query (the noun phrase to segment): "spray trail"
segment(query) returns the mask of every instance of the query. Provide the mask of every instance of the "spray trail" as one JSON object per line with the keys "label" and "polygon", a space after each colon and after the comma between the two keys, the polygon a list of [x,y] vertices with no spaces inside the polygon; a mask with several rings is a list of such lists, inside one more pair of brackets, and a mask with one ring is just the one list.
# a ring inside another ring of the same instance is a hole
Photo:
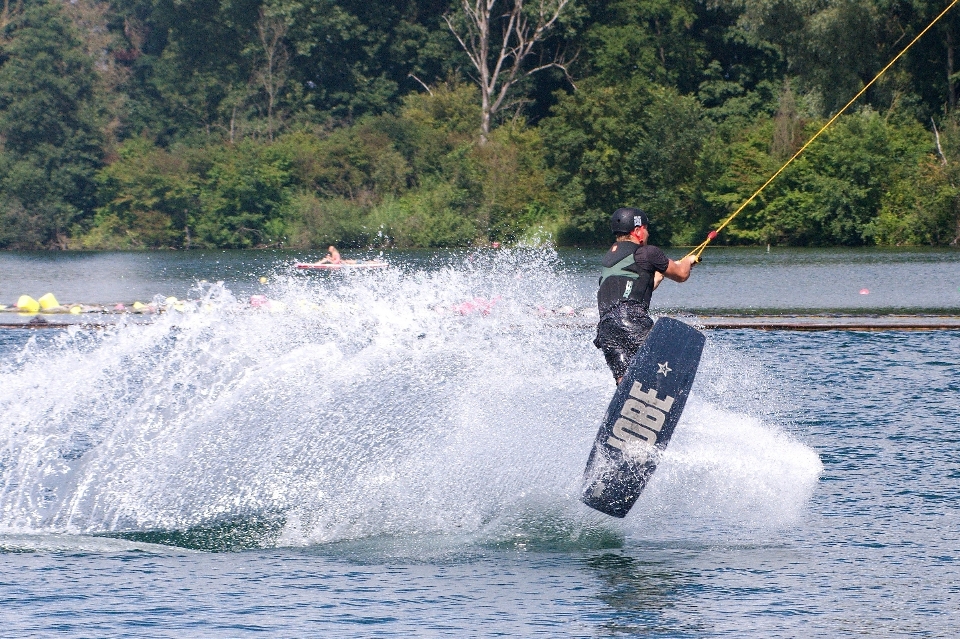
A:
{"label": "spray trail", "polygon": [[[821,468],[814,452],[746,411],[726,408],[756,401],[744,387],[718,392],[737,357],[708,348],[707,362],[657,478],[638,507],[648,514],[618,524],[586,509],[577,500],[582,469],[595,431],[613,388],[601,356],[591,345],[592,301],[580,298],[578,277],[564,272],[553,252],[517,250],[478,255],[427,268],[393,268],[374,273],[277,277],[266,302],[255,308],[220,286],[205,286],[185,311],[167,313],[148,325],[122,325],[101,334],[72,329],[45,344],[32,340],[0,366],[0,532],[85,534],[118,531],[183,530],[233,518],[273,518],[283,524],[269,543],[311,544],[380,536],[452,535],[488,543],[538,535],[576,537],[599,529],[630,535],[692,511],[713,516],[723,528],[791,520],[808,499]],[[749,476],[748,490],[727,490],[731,475]],[[718,421],[728,425],[722,438],[714,437]],[[764,440],[762,448],[741,445]]]}

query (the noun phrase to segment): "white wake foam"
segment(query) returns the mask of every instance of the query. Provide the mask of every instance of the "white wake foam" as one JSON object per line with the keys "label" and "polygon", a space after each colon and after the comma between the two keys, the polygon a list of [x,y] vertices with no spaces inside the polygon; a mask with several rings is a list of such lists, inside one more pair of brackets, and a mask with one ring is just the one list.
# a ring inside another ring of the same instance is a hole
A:
{"label": "white wake foam", "polygon": [[582,467],[614,384],[591,341],[595,312],[574,313],[569,307],[590,309],[591,300],[579,298],[577,277],[564,272],[553,253],[542,251],[499,251],[424,269],[392,268],[375,273],[278,276],[268,296],[272,301],[254,307],[217,286],[205,286],[183,312],[170,311],[148,325],[124,325],[99,334],[74,330],[45,345],[33,341],[0,366],[0,533],[91,533],[122,530],[182,529],[253,515],[283,518],[282,544],[313,544],[377,536],[452,535],[487,543],[550,530],[575,537],[600,528],[632,535],[668,528],[675,537],[788,523],[801,514],[821,471],[816,454],[772,422],[756,383],[729,385],[730,375],[743,376],[744,366],[709,341],[697,387],[662,465],[635,512],[622,524],[586,509],[577,500]]}

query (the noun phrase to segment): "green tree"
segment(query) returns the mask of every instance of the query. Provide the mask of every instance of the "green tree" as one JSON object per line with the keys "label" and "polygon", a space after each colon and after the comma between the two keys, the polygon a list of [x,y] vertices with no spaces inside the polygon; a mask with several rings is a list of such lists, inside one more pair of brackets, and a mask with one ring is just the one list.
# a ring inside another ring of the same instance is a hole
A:
{"label": "green tree", "polygon": [[576,93],[562,98],[551,117],[541,124],[548,163],[557,173],[556,184],[571,224],[569,241],[600,243],[609,238],[606,220],[617,207],[632,205],[647,209],[656,223],[653,233],[655,241],[665,244],[686,241],[693,228],[697,196],[698,157],[709,126],[697,101],[692,97],[680,95],[674,90],[636,80],[616,86],[598,86],[585,82]]}
{"label": "green tree", "polygon": [[[80,39],[58,5],[44,0],[34,0],[25,6],[23,13],[9,24],[4,33],[5,42],[0,53],[0,144],[0,214],[16,228],[27,217],[32,220],[33,232],[26,238],[0,236],[0,243],[9,246],[41,245],[66,247],[68,230],[73,223],[92,213],[95,193],[94,174],[102,159],[99,115],[94,100],[95,75],[90,59],[85,55]],[[0,228],[7,225],[0,219]]]}
{"label": "green tree", "polygon": [[696,37],[697,3],[693,0],[672,1],[662,0],[617,0],[613,2],[595,3],[591,10],[595,21],[583,36],[586,46],[584,67],[597,79],[607,85],[612,85],[634,76],[640,76],[664,85],[674,86],[687,93],[694,91],[699,83],[706,50],[702,39]]}
{"label": "green tree", "polygon": [[288,201],[292,179],[290,160],[279,146],[246,141],[234,147],[223,147],[212,151],[211,162],[206,172],[199,197],[202,210],[190,217],[197,235],[196,242],[202,246],[241,248],[277,245],[283,242],[284,227],[281,221],[283,208]]}
{"label": "green tree", "polygon": [[395,107],[404,93],[422,88],[420,82],[432,83],[445,75],[455,57],[454,41],[440,27],[440,17],[447,5],[447,0],[405,0],[398,2],[370,2],[366,0],[277,0],[271,4],[272,14],[285,17],[289,26],[287,37],[292,47],[291,78],[304,88],[306,100],[321,113],[330,113],[338,118],[349,120],[368,114],[382,113]]}
{"label": "green tree", "polygon": [[[861,245],[872,243],[878,233],[873,223],[890,191],[899,189],[902,180],[915,178],[921,165],[928,161],[932,147],[930,137],[919,124],[908,118],[900,121],[885,119],[871,109],[840,119],[750,205],[739,215],[725,232],[727,241],[746,243],[768,242],[802,246]],[[726,168],[713,183],[706,196],[709,201],[729,207],[719,217],[745,200],[782,162],[771,154],[772,122],[766,122],[745,133],[741,140],[731,145],[723,164]],[[822,124],[822,120],[807,123],[804,137],[810,137]]]}
{"label": "green tree", "polygon": [[93,227],[78,240],[83,248],[140,248],[189,247],[191,215],[196,215],[200,208],[200,178],[196,150],[177,148],[173,152],[157,147],[144,138],[136,138],[126,142],[119,148],[117,160],[98,173],[99,194],[102,205],[97,209]]}

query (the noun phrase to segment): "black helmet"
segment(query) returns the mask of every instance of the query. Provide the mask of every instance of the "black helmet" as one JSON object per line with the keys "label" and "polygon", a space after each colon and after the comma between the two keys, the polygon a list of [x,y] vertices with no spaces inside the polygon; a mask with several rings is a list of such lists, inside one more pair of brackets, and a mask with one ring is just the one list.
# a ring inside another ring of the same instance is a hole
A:
{"label": "black helmet", "polygon": [[611,217],[611,228],[613,233],[620,234],[627,234],[632,232],[635,227],[642,226],[648,226],[649,222],[648,216],[640,209],[629,207],[624,207],[616,210]]}

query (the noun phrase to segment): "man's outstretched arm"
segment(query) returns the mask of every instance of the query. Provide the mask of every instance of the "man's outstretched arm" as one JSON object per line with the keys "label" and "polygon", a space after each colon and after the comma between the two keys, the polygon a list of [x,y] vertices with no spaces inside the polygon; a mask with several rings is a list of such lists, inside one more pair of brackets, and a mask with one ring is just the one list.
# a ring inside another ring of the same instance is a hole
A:
{"label": "man's outstretched arm", "polygon": [[674,281],[682,283],[686,281],[689,277],[693,266],[697,260],[696,256],[690,255],[678,261],[669,260],[668,266],[664,274],[664,276]]}

